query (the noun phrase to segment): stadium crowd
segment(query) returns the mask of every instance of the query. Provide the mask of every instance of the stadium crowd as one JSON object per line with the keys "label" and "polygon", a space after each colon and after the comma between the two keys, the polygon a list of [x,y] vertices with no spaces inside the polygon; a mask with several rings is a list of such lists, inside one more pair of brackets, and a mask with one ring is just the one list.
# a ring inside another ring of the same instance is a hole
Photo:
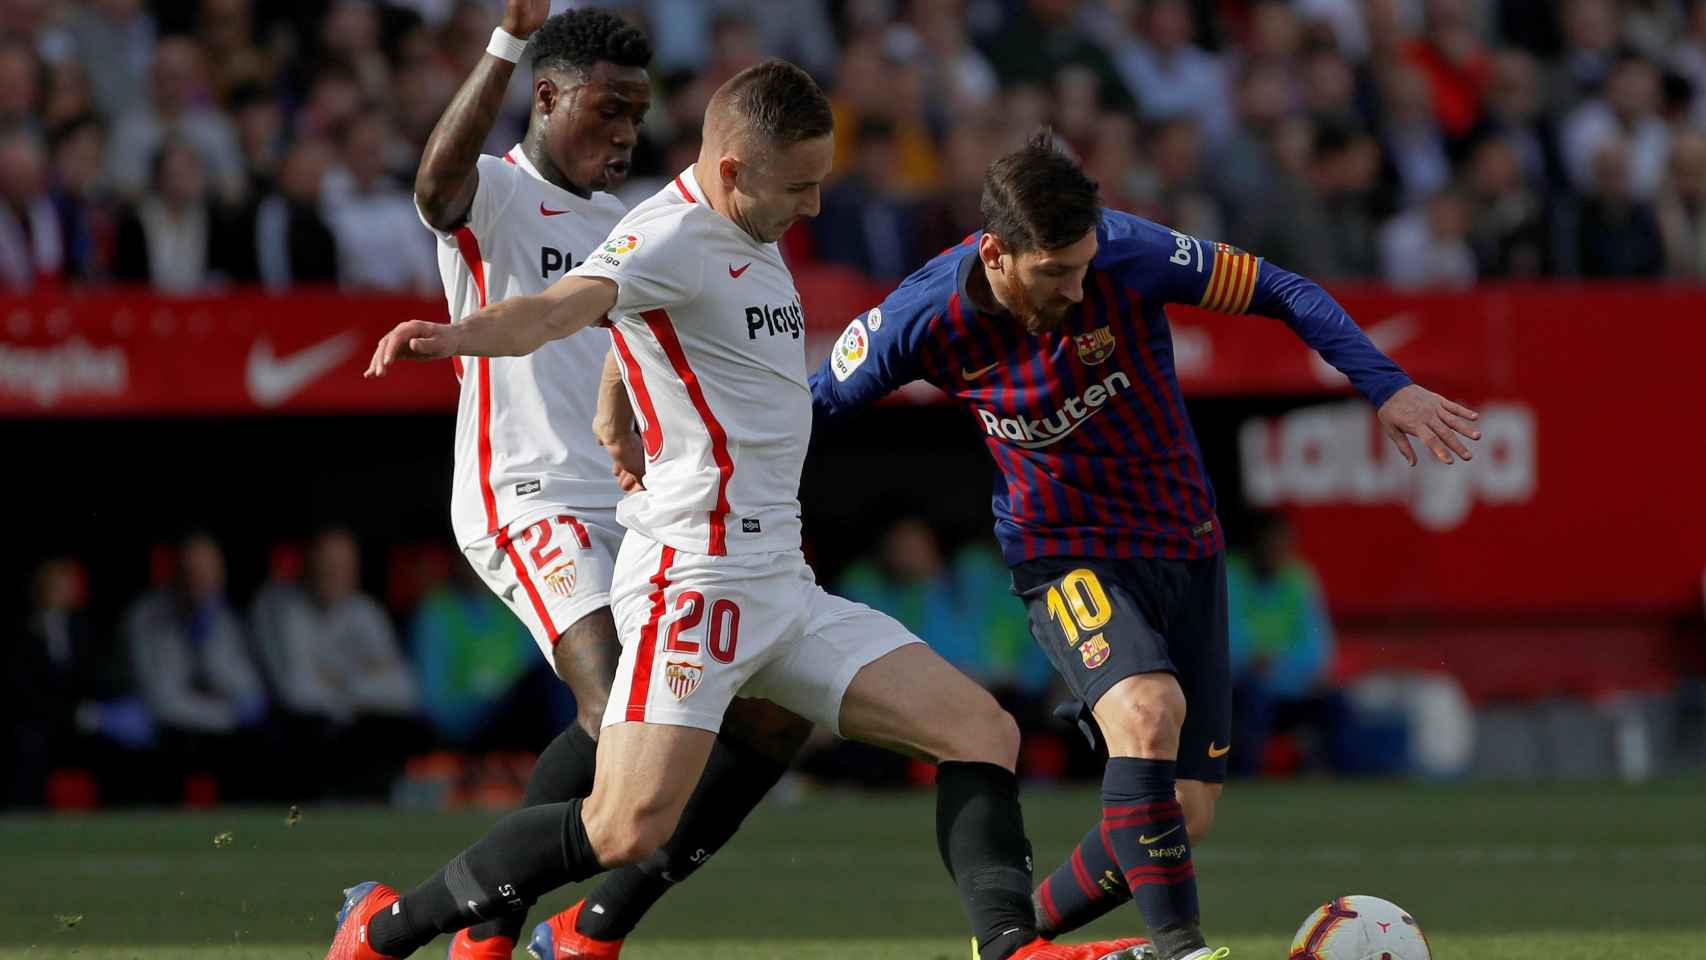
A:
{"label": "stadium crowd", "polygon": [[[1237,243],[1307,275],[1421,288],[1536,276],[1699,277],[1706,274],[1706,0],[623,0],[606,4],[638,19],[654,40],[657,96],[624,198],[633,203],[695,155],[697,123],[708,92],[737,70],[773,53],[807,66],[831,91],[838,119],[838,177],[816,222],[788,239],[790,257],[845,264],[879,279],[895,278],[978,225],[977,188],[986,161],[1044,123],[1087,162],[1110,203],[1203,236]],[[0,12],[0,284],[14,290],[94,283],[140,283],[183,294],[230,284],[338,284],[350,290],[439,291],[431,236],[417,221],[408,188],[422,144],[457,85],[480,56],[498,12],[494,5],[452,0],[3,0]],[[488,150],[505,150],[525,126],[529,88],[517,82]]]}

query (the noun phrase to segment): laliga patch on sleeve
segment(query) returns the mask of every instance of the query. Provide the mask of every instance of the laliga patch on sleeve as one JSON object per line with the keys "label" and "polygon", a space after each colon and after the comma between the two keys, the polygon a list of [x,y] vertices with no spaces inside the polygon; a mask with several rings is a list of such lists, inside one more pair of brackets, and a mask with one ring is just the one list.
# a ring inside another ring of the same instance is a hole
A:
{"label": "laliga patch on sleeve", "polygon": [[869,336],[861,319],[854,319],[839,337],[831,351],[831,367],[836,380],[844,382],[864,361],[869,353]]}
{"label": "laliga patch on sleeve", "polygon": [[610,237],[591,258],[610,267],[619,267],[625,258],[641,245],[642,237],[636,234],[630,233]]}

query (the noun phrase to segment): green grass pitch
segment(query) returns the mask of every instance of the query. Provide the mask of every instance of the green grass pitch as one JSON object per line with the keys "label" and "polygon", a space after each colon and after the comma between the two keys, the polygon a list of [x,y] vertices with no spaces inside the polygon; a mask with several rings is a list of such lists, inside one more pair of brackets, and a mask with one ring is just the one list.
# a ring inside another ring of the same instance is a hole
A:
{"label": "green grass pitch", "polygon": [[[1233,785],[1222,802],[1217,832],[1196,852],[1206,931],[1238,959],[1282,958],[1296,924],[1317,904],[1337,894],[1370,893],[1400,902],[1420,919],[1440,960],[1706,959],[1706,782],[1678,779],[1652,785],[1425,786],[1390,784]],[[341,886],[366,878],[411,885],[478,834],[493,817],[309,807],[296,827],[285,824],[285,809],[0,819],[0,960],[321,960]],[[624,951],[631,960],[841,960],[964,960],[969,951],[962,916],[935,850],[931,794],[824,794],[758,811],[734,843],[660,906]],[[1056,865],[1097,814],[1093,790],[1029,790],[1024,804],[1040,872]],[[1136,909],[1126,906],[1085,933],[1125,936],[1142,928]],[[536,916],[572,901],[566,890],[542,904]],[[417,956],[442,958],[442,940]]]}

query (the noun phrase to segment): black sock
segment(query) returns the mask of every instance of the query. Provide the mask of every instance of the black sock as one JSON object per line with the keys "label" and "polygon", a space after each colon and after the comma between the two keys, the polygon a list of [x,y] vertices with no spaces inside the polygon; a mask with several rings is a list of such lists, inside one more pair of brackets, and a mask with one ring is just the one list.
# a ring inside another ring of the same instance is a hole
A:
{"label": "black sock", "polygon": [[1105,830],[1098,823],[1077,846],[1069,858],[1037,887],[1033,897],[1039,931],[1046,937],[1051,938],[1079,929],[1131,900],[1131,895]]}
{"label": "black sock", "polygon": [[1198,927],[1199,910],[1194,868],[1182,809],[1175,795],[1175,762],[1115,756],[1109,760],[1104,774],[1102,827],[1162,960],[1170,960],[1205,945]]}
{"label": "black sock", "polygon": [[[591,792],[596,766],[596,741],[577,723],[571,723],[540,754],[530,775],[523,798],[523,807],[529,807],[587,797]],[[468,928],[470,939],[481,941],[498,935],[517,942],[526,924],[527,910],[521,909]]]}
{"label": "black sock", "polygon": [[581,815],[581,800],[524,808],[502,818],[489,833],[399,900],[396,906],[374,918],[368,926],[368,942],[379,953],[393,957],[406,957],[441,933],[449,933],[529,906],[540,896],[560,886],[592,876],[601,870],[587,837]]}
{"label": "black sock", "polygon": [[586,898],[587,905],[577,917],[576,930],[586,936],[605,941],[621,940],[633,931],[647,911],[672,887],[700,867],[732,837],[746,817],[787,770],[786,765],[720,737],[712,751],[700,781],[686,805],[674,836],[658,851],[639,864],[611,872]]}
{"label": "black sock", "polygon": [[981,960],[1004,960],[1020,947],[1037,938],[1031,899],[1030,845],[1025,835],[1016,777],[1012,772],[991,763],[950,761],[939,764],[937,775],[937,829],[940,854],[955,882],[974,935]]}

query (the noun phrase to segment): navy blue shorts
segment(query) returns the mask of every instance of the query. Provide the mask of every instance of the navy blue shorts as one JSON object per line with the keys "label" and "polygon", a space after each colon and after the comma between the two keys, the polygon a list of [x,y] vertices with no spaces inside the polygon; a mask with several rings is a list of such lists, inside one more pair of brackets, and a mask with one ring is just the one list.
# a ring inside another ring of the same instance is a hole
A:
{"label": "navy blue shorts", "polygon": [[1114,685],[1132,675],[1159,672],[1173,673],[1183,690],[1187,708],[1178,757],[1177,777],[1218,783],[1224,782],[1230,745],[1231,699],[1225,565],[1222,555],[1193,560],[1043,557],[1013,567],[1014,590],[1025,602],[1033,635],[1087,712]]}

